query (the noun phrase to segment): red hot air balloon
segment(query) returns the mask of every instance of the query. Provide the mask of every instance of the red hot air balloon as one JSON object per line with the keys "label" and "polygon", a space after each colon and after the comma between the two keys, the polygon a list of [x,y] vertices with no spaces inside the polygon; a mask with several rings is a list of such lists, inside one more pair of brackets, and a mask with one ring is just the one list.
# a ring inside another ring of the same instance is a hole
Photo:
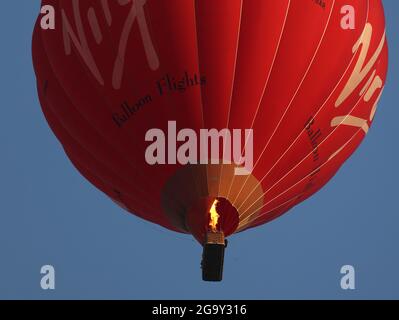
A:
{"label": "red hot air balloon", "polygon": [[[225,237],[271,221],[312,195],[328,182],[368,133],[385,83],[388,59],[383,8],[380,0],[329,0],[319,1],[287,0],[274,1],[258,0],[84,0],[43,0],[42,5],[53,6],[55,14],[55,30],[42,29],[40,16],[33,35],[33,58],[40,102],[47,121],[62,144],[68,157],[81,174],[123,208],[140,217],[174,231],[192,234],[205,248],[203,266],[205,280],[220,280]],[[218,268],[210,268],[214,259],[219,261]]]}

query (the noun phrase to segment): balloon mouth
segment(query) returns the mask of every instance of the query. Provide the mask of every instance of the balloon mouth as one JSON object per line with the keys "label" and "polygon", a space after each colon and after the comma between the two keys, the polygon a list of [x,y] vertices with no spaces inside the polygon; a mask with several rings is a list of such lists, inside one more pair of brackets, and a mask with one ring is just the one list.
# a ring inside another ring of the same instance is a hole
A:
{"label": "balloon mouth", "polygon": [[238,226],[239,220],[239,215],[237,209],[232,205],[230,201],[225,198],[221,197],[217,197],[213,202],[211,207],[208,212],[208,232],[223,232],[226,236],[231,234],[235,231]]}
{"label": "balloon mouth", "polygon": [[258,209],[264,205],[264,191],[260,182],[254,175],[243,176],[235,175],[236,165],[190,165],[184,166],[171,175],[163,187],[161,195],[161,204],[164,214],[170,225],[179,232],[192,234],[203,245],[205,233],[212,229],[210,225],[210,210],[217,199],[216,212],[219,216],[215,228],[228,236],[247,227],[248,217],[256,217]]}
{"label": "balloon mouth", "polygon": [[221,233],[226,237],[234,233],[238,227],[239,221],[239,215],[237,210],[228,199],[221,197],[213,197],[210,196],[201,198],[194,204],[191,207],[188,211],[186,217],[186,226],[196,239],[202,244],[206,243],[207,234],[212,233]]}

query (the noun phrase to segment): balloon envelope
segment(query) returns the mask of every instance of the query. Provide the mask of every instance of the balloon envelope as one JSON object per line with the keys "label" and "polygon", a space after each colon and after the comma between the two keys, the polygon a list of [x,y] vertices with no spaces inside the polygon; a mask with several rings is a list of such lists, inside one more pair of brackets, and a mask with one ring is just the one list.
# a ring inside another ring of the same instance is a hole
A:
{"label": "balloon envelope", "polygon": [[[41,5],[52,5],[55,10],[55,30],[43,28],[43,14],[39,18],[33,34],[33,57],[41,106],[48,122],[75,167],[93,184],[126,210],[142,218],[178,232],[192,233],[201,243],[209,226],[209,210],[218,198],[218,229],[228,235],[260,225],[276,218],[315,193],[329,181],[348,157],[352,154],[369,131],[386,78],[387,54],[383,8],[380,0],[333,0],[317,1],[289,0],[272,1],[258,0],[132,0],[128,1],[88,0],[45,0]],[[219,149],[213,154],[211,145],[187,156],[184,145],[193,133],[199,138],[204,129],[214,129],[221,133]],[[151,154],[151,149],[160,132],[164,133],[163,156],[160,147]],[[238,143],[238,156],[232,157]],[[153,164],[148,158],[159,161]]]}

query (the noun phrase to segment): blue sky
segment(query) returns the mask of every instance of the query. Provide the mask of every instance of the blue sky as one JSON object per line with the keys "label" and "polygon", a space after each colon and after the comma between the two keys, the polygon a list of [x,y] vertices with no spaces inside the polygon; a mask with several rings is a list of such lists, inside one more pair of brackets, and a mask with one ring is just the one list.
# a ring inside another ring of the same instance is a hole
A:
{"label": "blue sky", "polygon": [[[39,0],[15,0],[3,2],[1,13],[0,86],[1,90],[0,165],[0,299],[20,298],[37,299],[255,299],[296,299],[319,298],[324,299],[399,298],[399,213],[397,204],[399,171],[398,125],[399,109],[397,105],[399,78],[399,2],[395,0],[384,0],[390,51],[390,66],[387,84],[372,130],[360,148],[328,185],[320,192],[274,222],[232,237],[226,254],[224,280],[220,283],[206,283],[201,281],[200,264],[201,248],[191,237],[170,232],[126,213],[82,178],[68,161],[59,144],[46,123],[39,107],[31,61],[31,33],[39,8]],[[347,264],[354,265],[356,272],[356,290],[346,292],[340,288],[340,267]],[[54,265],[56,272],[56,290],[45,291],[40,288],[40,267],[47,264]]]}

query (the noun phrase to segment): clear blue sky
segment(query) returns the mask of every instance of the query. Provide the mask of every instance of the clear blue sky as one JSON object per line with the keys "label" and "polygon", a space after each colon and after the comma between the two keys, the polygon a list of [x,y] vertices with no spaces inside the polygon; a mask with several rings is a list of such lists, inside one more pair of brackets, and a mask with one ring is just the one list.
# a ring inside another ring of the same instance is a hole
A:
{"label": "clear blue sky", "polygon": [[[318,298],[348,299],[355,298],[399,298],[399,212],[397,202],[399,195],[398,100],[399,72],[399,0],[384,0],[390,51],[390,67],[388,81],[372,130],[360,148],[330,183],[320,192],[278,220],[253,230],[231,237],[226,256],[224,280],[221,284],[201,282],[200,265],[201,247],[190,237],[170,232],[125,213],[81,177],[68,161],[59,144],[46,123],[39,107],[31,61],[31,33],[39,8],[39,0],[14,0],[2,2],[0,25],[1,42],[0,57],[1,118],[0,138],[0,298],[27,298],[50,299],[66,298],[179,299],[233,299]],[[347,263],[356,267],[356,291],[343,291],[340,287],[340,267]],[[56,291],[43,291],[40,287],[40,267],[51,263],[56,269]]]}

